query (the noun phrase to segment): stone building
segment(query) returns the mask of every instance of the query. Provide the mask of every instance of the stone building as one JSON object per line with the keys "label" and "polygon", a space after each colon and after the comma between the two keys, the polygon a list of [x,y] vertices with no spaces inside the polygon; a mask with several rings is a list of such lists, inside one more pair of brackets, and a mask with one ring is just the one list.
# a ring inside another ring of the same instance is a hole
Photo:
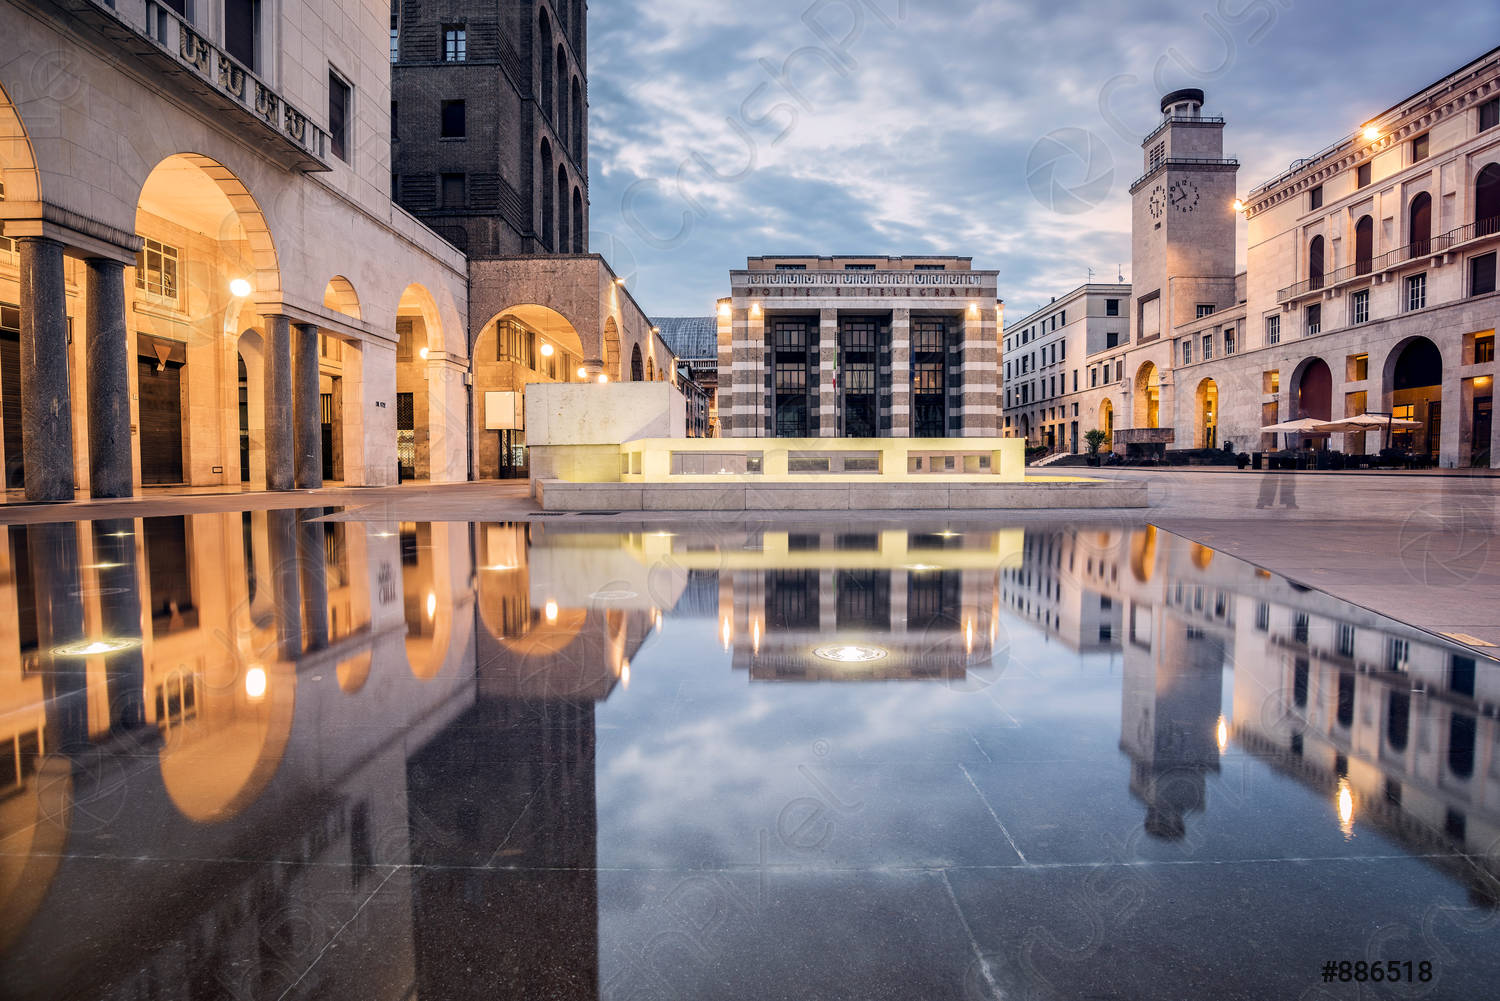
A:
{"label": "stone building", "polygon": [[585,253],[588,249],[586,13],[584,0],[459,0],[442,4],[392,0],[390,34],[391,110],[391,197],[473,257],[533,253]]}
{"label": "stone building", "polygon": [[[141,483],[271,487],[391,483],[397,477],[398,413],[415,405],[396,384],[397,353],[420,354],[424,411],[464,413],[466,265],[463,255],[389,200],[388,66],[379,42],[384,14],[367,4],[306,2],[237,6],[195,4],[187,17],[171,4],[87,1],[0,4],[0,25],[10,53],[0,74],[0,390],[6,482],[34,499],[129,495]],[[432,479],[462,479],[467,451],[463,425],[436,421],[421,450]]]}
{"label": "stone building", "polygon": [[1083,435],[1094,426],[1092,408],[1086,416],[1081,408],[1091,377],[1097,387],[1097,370],[1083,367],[1085,358],[1124,344],[1129,335],[1128,308],[1130,285],[1092,283],[1081,286],[1007,327],[1002,338],[1003,435],[1025,438],[1054,450],[1077,453],[1082,449]]}
{"label": "stone building", "polygon": [[[1283,443],[1260,427],[1303,417],[1329,420],[1369,413],[1416,419],[1421,427],[1393,435],[1390,443],[1446,467],[1495,466],[1496,442],[1493,418],[1494,333],[1500,311],[1495,285],[1496,254],[1500,249],[1500,55],[1497,48],[1365,121],[1353,133],[1235,198],[1236,161],[1222,155],[1223,119],[1202,115],[1202,91],[1180,91],[1162,100],[1163,121],[1143,142],[1145,172],[1133,186],[1133,265],[1129,339],[1116,348],[1088,351],[1080,377],[1080,426],[1110,429],[1115,450],[1138,447],[1270,449]],[[1305,439],[1353,454],[1376,453],[1387,441],[1374,432]],[[1248,220],[1248,254],[1244,270],[1235,267],[1234,236],[1237,207]]]}
{"label": "stone building", "polygon": [[997,425],[997,272],[973,270],[968,257],[779,256],[749,258],[745,270],[731,271],[731,295],[718,304],[719,434],[728,437],[933,437],[994,436]]}

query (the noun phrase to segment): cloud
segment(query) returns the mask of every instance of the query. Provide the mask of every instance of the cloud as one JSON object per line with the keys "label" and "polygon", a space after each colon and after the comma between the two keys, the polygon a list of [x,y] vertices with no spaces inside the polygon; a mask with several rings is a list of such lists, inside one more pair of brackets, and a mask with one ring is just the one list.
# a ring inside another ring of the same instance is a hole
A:
{"label": "cloud", "polygon": [[[1140,140],[1156,123],[1161,90],[1197,85],[1207,91],[1209,112],[1227,117],[1226,153],[1241,157],[1240,188],[1245,190],[1481,53],[1473,39],[1496,36],[1500,10],[1450,2],[1429,5],[1420,35],[1389,28],[1409,11],[1282,0],[1173,0],[1131,5],[1126,19],[1117,6],[1008,2],[918,4],[909,0],[766,0],[750,5],[622,0],[590,9],[591,214],[594,244],[628,255],[636,269],[631,288],[657,314],[708,314],[745,256],[773,253],[943,253],[973,256],[975,266],[1001,270],[1000,291],[1016,317],[1083,281],[1089,268],[1111,280],[1118,264],[1129,277],[1129,183],[1142,171]],[[1085,211],[1060,211],[1056,200],[1038,196],[1027,166],[1038,141],[1063,129],[1079,130],[1098,139],[1091,163],[1073,164],[1077,176],[1109,177],[1091,188]]]}

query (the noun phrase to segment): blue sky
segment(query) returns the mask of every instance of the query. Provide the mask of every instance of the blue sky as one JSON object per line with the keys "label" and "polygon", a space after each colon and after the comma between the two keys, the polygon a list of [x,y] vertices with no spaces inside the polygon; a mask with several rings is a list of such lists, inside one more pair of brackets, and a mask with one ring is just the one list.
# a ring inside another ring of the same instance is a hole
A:
{"label": "blue sky", "polygon": [[1162,91],[1193,85],[1207,92],[1205,112],[1227,117],[1226,153],[1239,157],[1242,192],[1356,128],[1365,120],[1500,43],[1500,5],[1431,0],[1415,22],[1410,5],[1289,0],[1161,0],[1125,5],[945,0],[713,0],[595,0],[589,11],[591,246],[629,278],[634,297],[653,315],[707,315],[747,255],[782,253],[941,253],[973,256],[975,267],[998,269],[1008,315],[1017,318],[1094,274],[1097,281],[1129,276],[1129,183],[1142,172],[1139,138],[1153,127]]}

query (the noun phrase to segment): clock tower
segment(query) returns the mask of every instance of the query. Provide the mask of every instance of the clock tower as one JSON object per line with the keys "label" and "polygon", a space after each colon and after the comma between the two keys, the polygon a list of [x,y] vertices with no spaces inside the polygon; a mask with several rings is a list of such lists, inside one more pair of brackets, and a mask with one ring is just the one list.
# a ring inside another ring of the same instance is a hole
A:
{"label": "clock tower", "polygon": [[[1143,142],[1143,174],[1132,186],[1132,307],[1133,347],[1169,338],[1173,328],[1196,317],[1200,304],[1223,310],[1236,304],[1234,291],[1236,214],[1233,209],[1238,161],[1223,155],[1224,118],[1202,115],[1203,90],[1183,89],[1167,94],[1161,101],[1162,120]],[[1169,355],[1162,359],[1170,369],[1172,361]]]}

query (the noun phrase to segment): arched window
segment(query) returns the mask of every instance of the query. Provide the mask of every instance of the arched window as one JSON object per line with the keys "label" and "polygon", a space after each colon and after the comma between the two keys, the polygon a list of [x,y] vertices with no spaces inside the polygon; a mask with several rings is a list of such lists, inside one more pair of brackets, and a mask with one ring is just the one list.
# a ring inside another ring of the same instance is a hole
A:
{"label": "arched window", "polygon": [[565,167],[559,165],[557,169],[557,194],[558,228],[557,253],[567,253],[569,245],[568,235],[570,231],[568,213],[569,186]]}
{"label": "arched window", "polygon": [[541,86],[541,102],[544,116],[550,119],[554,115],[552,86],[553,80],[548,63],[552,49],[552,30],[545,10],[539,12],[538,39],[538,51],[540,55],[537,72],[539,73]]}
{"label": "arched window", "polygon": [[1324,247],[1324,238],[1320,235],[1315,237],[1309,242],[1308,261],[1308,268],[1309,290],[1316,290],[1323,287],[1325,274]]}
{"label": "arched window", "polygon": [[1431,199],[1429,193],[1423,192],[1413,197],[1409,211],[1409,230],[1410,256],[1414,258],[1427,254],[1431,248]]}
{"label": "arched window", "polygon": [[568,109],[567,70],[567,60],[564,47],[560,42],[556,49],[556,71],[555,82],[558,106],[555,125],[563,151],[567,149],[567,130],[569,119]]}
{"label": "arched window", "polygon": [[639,345],[633,346],[631,364],[631,381],[642,381],[643,377],[643,365],[641,351]]}
{"label": "arched window", "polygon": [[583,202],[580,189],[575,185],[573,189],[572,200],[572,252],[580,254],[586,251],[585,242],[583,209]]}
{"label": "arched window", "polygon": [[573,76],[571,90],[571,136],[574,161],[581,172],[583,169],[583,105],[580,82],[578,76]]}
{"label": "arched window", "polygon": [[1483,168],[1476,179],[1475,192],[1475,209],[1476,235],[1490,235],[1500,232],[1500,164],[1492,163]]}
{"label": "arched window", "polygon": [[1356,274],[1361,275],[1369,273],[1372,269],[1373,253],[1373,219],[1369,216],[1363,216],[1357,222],[1355,228],[1355,264]]}
{"label": "arched window", "polygon": [[541,185],[542,193],[542,214],[541,241],[543,249],[550,252],[556,248],[553,236],[554,215],[556,210],[553,203],[553,194],[551,185],[545,180],[551,177],[553,160],[550,143],[544,138],[541,144],[541,176],[544,180]]}
{"label": "arched window", "polygon": [[646,367],[647,381],[656,381],[656,374],[654,362],[654,358],[648,356],[646,363]]}

